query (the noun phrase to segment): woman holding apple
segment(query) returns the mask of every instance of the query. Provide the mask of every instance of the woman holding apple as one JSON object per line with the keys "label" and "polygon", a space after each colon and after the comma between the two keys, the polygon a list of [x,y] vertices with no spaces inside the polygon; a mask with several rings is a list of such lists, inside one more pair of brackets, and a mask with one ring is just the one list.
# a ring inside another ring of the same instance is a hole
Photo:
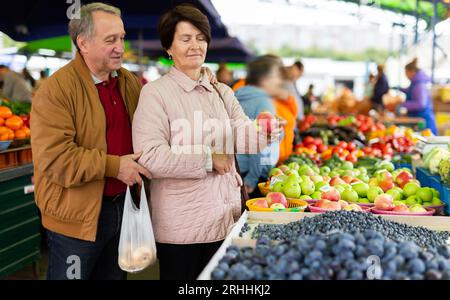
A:
{"label": "woman holding apple", "polygon": [[236,169],[234,153],[256,153],[278,138],[281,131],[278,125],[270,135],[258,131],[253,123],[245,114],[229,87],[216,81],[208,70],[202,67],[211,39],[210,27],[207,17],[192,5],[179,5],[161,17],[158,29],[162,45],[174,63],[169,72],[159,79],[144,86],[141,92],[139,103],[133,121],[133,140],[134,152],[144,152],[138,161],[152,173],[152,180],[150,185],[153,226],[157,245],[161,279],[195,279],[216,251],[240,215],[241,210],[240,191],[242,180]]}

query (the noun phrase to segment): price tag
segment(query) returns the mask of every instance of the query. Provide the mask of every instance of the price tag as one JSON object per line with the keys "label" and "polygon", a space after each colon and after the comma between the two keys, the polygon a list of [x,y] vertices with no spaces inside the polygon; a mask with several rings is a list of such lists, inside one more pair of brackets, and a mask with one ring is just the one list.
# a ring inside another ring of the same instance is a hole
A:
{"label": "price tag", "polygon": [[271,179],[270,184],[270,188],[272,188],[277,182],[281,182],[285,179],[281,177],[283,176],[273,176]]}
{"label": "price tag", "polygon": [[326,185],[322,187],[319,189],[321,192],[327,192],[331,190],[333,188],[330,186]]}
{"label": "price tag", "polygon": [[28,185],[24,187],[24,194],[27,194],[34,193],[34,185]]}

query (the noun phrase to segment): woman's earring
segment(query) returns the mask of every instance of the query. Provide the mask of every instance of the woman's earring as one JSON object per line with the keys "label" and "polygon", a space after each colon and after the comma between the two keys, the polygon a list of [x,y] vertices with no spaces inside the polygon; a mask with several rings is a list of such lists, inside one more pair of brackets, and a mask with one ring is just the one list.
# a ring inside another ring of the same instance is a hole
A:
{"label": "woman's earring", "polygon": [[169,60],[172,60],[172,56],[169,54],[168,56]]}

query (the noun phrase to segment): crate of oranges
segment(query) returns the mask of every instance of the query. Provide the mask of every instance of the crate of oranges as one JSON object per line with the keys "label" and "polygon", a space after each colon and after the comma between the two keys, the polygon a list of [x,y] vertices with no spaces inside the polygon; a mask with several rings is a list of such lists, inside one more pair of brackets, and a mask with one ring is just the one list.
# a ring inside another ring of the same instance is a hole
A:
{"label": "crate of oranges", "polygon": [[30,130],[26,121],[29,116],[22,116],[14,115],[10,108],[6,106],[0,106],[0,144],[1,150],[5,150],[9,147],[14,147],[21,146],[29,142],[30,134]]}

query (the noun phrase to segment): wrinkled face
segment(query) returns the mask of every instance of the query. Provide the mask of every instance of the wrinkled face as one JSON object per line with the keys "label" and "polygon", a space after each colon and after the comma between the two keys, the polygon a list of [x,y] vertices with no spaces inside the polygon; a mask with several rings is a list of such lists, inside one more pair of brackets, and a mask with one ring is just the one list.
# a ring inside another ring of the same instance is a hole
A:
{"label": "wrinkled face", "polygon": [[271,69],[270,73],[263,78],[260,83],[260,87],[264,90],[271,96],[277,96],[279,92],[283,82],[282,75],[279,67],[274,65]]}
{"label": "wrinkled face", "polygon": [[405,74],[407,78],[411,81],[413,78],[415,74],[415,72],[411,70],[405,69]]}
{"label": "wrinkled face", "polygon": [[189,22],[183,21],[182,22],[177,23],[173,41],[171,47],[167,50],[168,54],[172,56],[174,64],[177,68],[183,70],[196,69],[200,69],[205,60],[208,46],[206,36],[197,28]]}
{"label": "wrinkled face", "polygon": [[78,37],[77,41],[84,59],[88,63],[95,68],[94,72],[105,72],[109,73],[120,68],[122,64],[124,49],[124,42],[125,32],[123,23],[120,17],[115,15],[99,11],[91,13],[94,21],[94,31],[92,36],[88,39],[82,36]]}

